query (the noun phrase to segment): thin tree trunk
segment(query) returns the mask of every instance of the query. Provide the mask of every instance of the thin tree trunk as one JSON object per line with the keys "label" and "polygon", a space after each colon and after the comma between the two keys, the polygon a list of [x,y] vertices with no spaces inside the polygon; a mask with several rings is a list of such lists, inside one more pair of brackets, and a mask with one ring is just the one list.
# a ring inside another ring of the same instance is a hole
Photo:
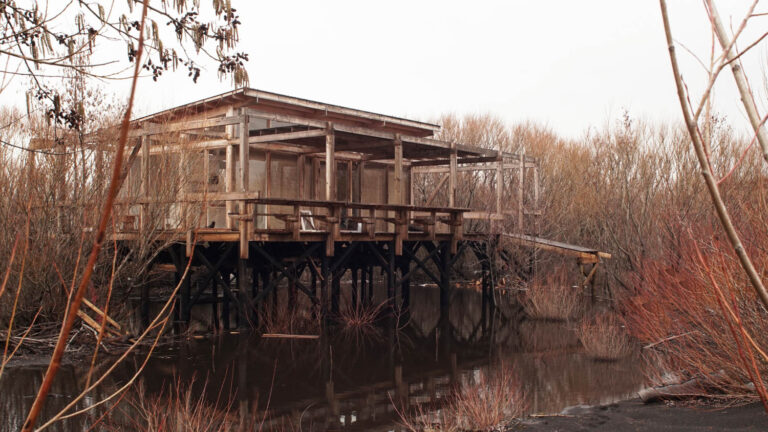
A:
{"label": "thin tree trunk", "polygon": [[69,336],[85,293],[85,289],[89,283],[105,237],[115,199],[121,183],[123,153],[127,140],[131,114],[144,46],[144,30],[148,4],[148,0],[144,0],[142,15],[139,32],[139,42],[132,85],[127,108],[122,122],[118,144],[113,165],[113,170],[109,188],[102,210],[95,241],[78,288],[72,295],[59,336],[46,372],[41,385],[23,426],[22,432],[31,432],[44,405],[56,374],[59,368]]}
{"label": "thin tree trunk", "polygon": [[668,14],[665,0],[660,0],[660,4],[669,53],[678,95],[686,125],[709,193],[719,219],[737,256],[755,291],[766,309],[768,309],[768,293],[763,283],[742,243],[720,194],[716,181],[709,166],[703,143],[698,132],[698,126],[693,119],[685,92],[685,87],[680,73],[671,32]]}
{"label": "thin tree trunk", "polygon": [[[714,30],[722,48],[726,59],[730,62],[730,66],[743,104],[752,127],[754,130],[761,148],[764,160],[768,163],[768,136],[762,126],[762,122],[746,77],[733,47],[734,46],[722,22],[715,6],[714,1],[708,0],[707,2]],[[754,9],[755,2],[750,12]]]}

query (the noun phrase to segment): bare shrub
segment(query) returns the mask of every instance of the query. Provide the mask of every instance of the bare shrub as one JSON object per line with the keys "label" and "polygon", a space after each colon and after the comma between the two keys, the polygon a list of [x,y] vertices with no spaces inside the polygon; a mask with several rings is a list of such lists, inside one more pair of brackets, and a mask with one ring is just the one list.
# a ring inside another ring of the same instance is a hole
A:
{"label": "bare shrub", "polygon": [[382,302],[378,304],[365,304],[365,302],[352,302],[349,298],[339,310],[338,319],[346,328],[363,329],[368,328],[372,328],[381,315],[384,308],[388,305],[388,301]]}
{"label": "bare shrub", "polygon": [[632,343],[625,329],[622,320],[614,314],[610,313],[601,313],[591,318],[583,320],[577,330],[581,342],[588,356],[600,360],[617,360],[626,356],[632,351]]}
{"label": "bare shrub", "polygon": [[454,390],[443,407],[431,413],[425,412],[424,407],[418,406],[410,416],[400,416],[406,429],[413,431],[435,430],[448,431],[481,431],[502,430],[513,421],[523,415],[527,407],[525,394],[517,377],[511,368],[502,364],[498,368],[475,370],[468,374]]}
{"label": "bare shrub", "polygon": [[[768,314],[750,291],[743,288],[748,282],[740,269],[738,261],[724,241],[713,236],[709,230],[681,241],[680,248],[670,251],[670,259],[649,261],[644,264],[645,271],[637,276],[637,293],[624,304],[624,313],[630,333],[644,344],[645,355],[663,361],[665,371],[676,375],[678,382],[697,380],[700,384],[702,396],[732,400],[757,400],[759,387],[746,385],[751,382],[763,383],[761,377],[768,373],[768,355],[764,352],[768,342],[766,323]],[[768,255],[763,248],[750,248],[756,264],[763,268],[768,264]],[[750,238],[758,242],[766,237],[763,224],[751,226]],[[697,263],[696,250],[699,246],[705,251],[702,257],[704,265]]]}
{"label": "bare shrub", "polygon": [[232,401],[223,403],[221,407],[216,407],[216,403],[209,403],[204,396],[206,385],[199,391],[193,391],[193,382],[183,386],[180,380],[176,380],[174,385],[156,395],[148,396],[142,386],[133,389],[125,396],[125,403],[118,405],[114,412],[109,413],[104,425],[109,429],[116,430],[123,430],[127,429],[145,432],[176,431],[200,431],[207,432],[235,430],[239,420],[236,415],[230,412],[233,405]]}
{"label": "bare shrub", "polygon": [[584,307],[583,300],[578,290],[568,283],[566,272],[560,271],[548,275],[544,280],[536,278],[529,285],[524,300],[524,307],[528,316],[535,319],[568,321],[577,318],[583,311]]}
{"label": "bare shrub", "polygon": [[297,305],[290,305],[286,300],[280,303],[277,309],[265,306],[265,310],[260,316],[260,322],[261,330],[265,333],[306,334],[317,334],[320,330],[320,322],[318,317],[314,315],[312,309],[301,302]]}

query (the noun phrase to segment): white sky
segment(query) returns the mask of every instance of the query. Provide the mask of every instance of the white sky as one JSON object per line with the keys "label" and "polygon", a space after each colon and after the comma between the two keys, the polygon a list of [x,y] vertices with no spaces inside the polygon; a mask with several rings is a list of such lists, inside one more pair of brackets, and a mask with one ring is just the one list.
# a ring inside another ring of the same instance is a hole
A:
{"label": "white sky", "polygon": [[[232,0],[242,19],[240,50],[250,53],[248,65],[251,87],[370,111],[425,120],[443,113],[493,113],[509,123],[531,120],[547,125],[562,135],[578,137],[590,126],[599,128],[618,118],[625,108],[634,117],[664,121],[681,119],[665,43],[658,2],[654,0],[564,0],[516,1],[391,0],[384,2],[352,0],[296,0],[262,1]],[[209,67],[196,85],[182,71],[162,77],[158,84],[147,79],[140,83],[137,116],[231,90],[231,83],[217,81],[215,67]],[[710,42],[707,20],[701,0],[669,0],[674,37],[707,62]],[[729,71],[717,90],[717,107],[738,129],[746,125]],[[745,66],[762,101],[766,99],[764,79],[766,51],[763,45],[745,57]],[[699,93],[704,74],[691,55],[680,49],[684,75],[694,96]],[[716,2],[725,21],[739,22],[749,2],[740,0],[721,0]],[[756,18],[746,34],[753,37],[766,30],[768,18]],[[110,87],[127,95],[126,83],[113,83]],[[124,48],[114,54],[124,61]],[[765,4],[759,11],[768,11]]]}

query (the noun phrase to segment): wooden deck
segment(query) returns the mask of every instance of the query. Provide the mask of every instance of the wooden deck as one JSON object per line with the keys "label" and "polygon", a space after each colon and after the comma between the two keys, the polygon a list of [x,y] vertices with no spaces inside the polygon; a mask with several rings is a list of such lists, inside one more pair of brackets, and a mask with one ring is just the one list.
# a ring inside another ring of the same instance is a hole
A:
{"label": "wooden deck", "polygon": [[[242,89],[135,120],[131,134],[132,148],[127,149],[125,181],[116,202],[114,239],[151,242],[158,247],[157,264],[172,263],[179,283],[179,323],[189,323],[191,308],[205,298],[215,299],[212,314],[217,328],[219,312],[225,329],[235,314],[240,327],[256,322],[267,297],[275,299],[278,288],[306,294],[324,317],[338,315],[341,299],[341,278],[350,278],[353,304],[370,299],[375,267],[386,276],[387,302],[393,309],[396,297],[407,310],[410,295],[409,280],[418,270],[440,287],[441,311],[447,314],[453,266],[466,250],[472,250],[481,269],[483,298],[493,305],[499,255],[505,261],[502,241],[577,257],[588,284],[601,260],[611,255],[590,249],[526,235],[526,228],[536,226],[542,215],[540,204],[540,161],[525,154],[524,146],[515,152],[434,138],[440,126],[249,89]],[[145,319],[149,287],[144,288],[142,304]],[[196,269],[195,278],[185,273],[187,261]],[[235,305],[238,313],[230,314],[230,302]],[[593,265],[587,275],[583,265]],[[289,287],[278,287],[285,280]]]}

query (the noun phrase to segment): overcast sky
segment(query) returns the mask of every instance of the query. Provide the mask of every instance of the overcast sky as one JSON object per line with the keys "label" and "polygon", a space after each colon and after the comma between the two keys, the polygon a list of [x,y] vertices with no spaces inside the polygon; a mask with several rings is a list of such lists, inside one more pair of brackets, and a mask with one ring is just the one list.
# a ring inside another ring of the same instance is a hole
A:
{"label": "overcast sky", "polygon": [[[350,107],[424,120],[446,112],[495,114],[510,123],[532,120],[547,125],[565,136],[578,137],[589,127],[600,127],[619,118],[625,108],[633,117],[677,121],[680,117],[657,0],[446,1],[442,0],[336,1],[297,0],[263,1],[231,0],[241,16],[240,49],[251,55],[248,65],[251,87]],[[231,83],[217,81],[214,66],[194,85],[182,71],[164,76],[159,83],[141,81],[137,116],[231,90]],[[675,38],[704,59],[708,59],[710,40],[706,15],[700,0],[670,0],[672,27]],[[718,110],[740,128],[745,124],[730,73],[724,74],[716,95]],[[747,70],[752,72],[751,83],[765,101],[764,67],[767,58],[764,46],[745,57]],[[692,56],[681,49],[683,71],[693,95],[698,94],[704,74]],[[738,0],[717,1],[725,22],[740,20],[749,2]],[[766,29],[768,18],[757,18],[748,29],[747,36],[753,37]],[[126,82],[113,85],[114,90],[127,94]]]}

